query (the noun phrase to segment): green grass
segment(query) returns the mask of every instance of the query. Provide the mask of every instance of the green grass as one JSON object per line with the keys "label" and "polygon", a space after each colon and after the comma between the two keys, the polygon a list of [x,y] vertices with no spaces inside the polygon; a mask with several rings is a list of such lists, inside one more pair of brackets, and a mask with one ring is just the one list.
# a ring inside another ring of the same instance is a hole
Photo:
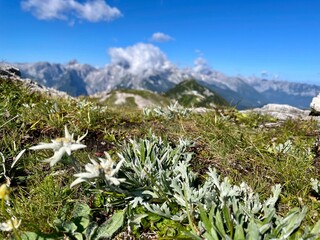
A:
{"label": "green grass", "polygon": [[[245,119],[234,110],[191,115],[185,118],[179,117],[168,119],[161,117],[146,118],[140,110],[125,108],[105,108],[93,102],[66,99],[50,98],[37,93],[31,93],[20,84],[14,84],[0,78],[0,151],[6,159],[7,176],[11,178],[11,198],[14,215],[22,221],[19,231],[29,231],[45,233],[56,233],[53,223],[61,212],[64,205],[79,203],[87,203],[93,210],[92,218],[99,224],[117,209],[104,209],[104,204],[108,197],[104,194],[93,193],[84,187],[69,188],[76,170],[71,166],[60,162],[52,168],[41,160],[52,156],[52,151],[26,151],[13,169],[9,169],[14,157],[22,150],[42,142],[47,142],[63,135],[64,124],[68,126],[69,130],[77,136],[89,131],[83,142],[88,148],[74,152],[74,156],[82,165],[88,162],[88,155],[93,156],[106,150],[115,158],[123,143],[135,138],[146,138],[151,130],[155,135],[165,138],[173,145],[183,138],[195,140],[195,145],[190,149],[194,154],[190,166],[204,179],[204,174],[209,167],[216,168],[219,174],[230,179],[235,185],[245,181],[264,199],[270,195],[272,186],[279,183],[283,187],[276,210],[281,215],[285,215],[291,208],[307,206],[308,210],[304,225],[313,225],[319,218],[320,201],[311,190],[310,178],[320,179],[320,170],[314,166],[314,145],[319,134],[318,122],[314,121],[289,120],[272,129],[263,125],[276,120],[254,114],[245,115]],[[155,219],[153,224],[144,223],[144,227],[134,233],[137,238],[139,234],[149,235],[152,231],[165,238],[166,233],[165,228],[171,229],[172,221]],[[289,140],[293,143],[289,152],[276,151],[275,147]],[[5,179],[2,174],[0,182],[4,183]],[[2,238],[8,237],[8,233],[3,233]]]}

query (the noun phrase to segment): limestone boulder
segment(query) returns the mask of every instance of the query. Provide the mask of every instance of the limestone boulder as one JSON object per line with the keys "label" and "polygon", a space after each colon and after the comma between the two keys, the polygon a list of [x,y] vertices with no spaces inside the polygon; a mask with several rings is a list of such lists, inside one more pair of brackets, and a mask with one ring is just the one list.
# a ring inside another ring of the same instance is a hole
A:
{"label": "limestone boulder", "polygon": [[320,116],[320,93],[319,95],[313,98],[311,103],[310,105],[311,111],[310,115],[316,116]]}
{"label": "limestone boulder", "polygon": [[247,112],[251,111],[255,112],[259,114],[269,115],[280,120],[295,119],[308,119],[309,117],[310,111],[306,110],[302,110],[298,108],[285,104],[267,104],[261,108],[257,108],[249,110],[241,111],[243,112]]}

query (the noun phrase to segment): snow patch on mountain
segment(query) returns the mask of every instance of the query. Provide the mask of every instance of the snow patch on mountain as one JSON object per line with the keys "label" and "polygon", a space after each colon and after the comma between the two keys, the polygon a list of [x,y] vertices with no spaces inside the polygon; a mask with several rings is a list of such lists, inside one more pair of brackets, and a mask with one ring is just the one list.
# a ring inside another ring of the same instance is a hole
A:
{"label": "snow patch on mountain", "polygon": [[153,102],[147,99],[143,98],[140,96],[135,94],[125,93],[117,92],[116,95],[116,99],[115,104],[117,105],[121,105],[126,103],[126,99],[129,98],[133,98],[138,108],[142,109],[146,107],[150,107],[155,106]]}

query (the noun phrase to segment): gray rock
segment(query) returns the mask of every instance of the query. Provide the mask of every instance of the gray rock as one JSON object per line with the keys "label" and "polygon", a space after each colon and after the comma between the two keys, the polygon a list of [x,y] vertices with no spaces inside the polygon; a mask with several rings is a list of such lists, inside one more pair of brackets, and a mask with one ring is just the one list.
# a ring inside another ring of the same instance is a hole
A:
{"label": "gray rock", "polygon": [[0,64],[0,76],[3,80],[8,81],[17,82],[21,82],[31,93],[34,92],[39,92],[47,95],[52,97],[56,97],[73,98],[70,96],[66,93],[52,88],[46,87],[35,82],[29,79],[27,79],[21,78],[20,70],[17,68],[13,66],[6,64]]}
{"label": "gray rock", "polygon": [[19,69],[13,66],[6,64],[1,64],[0,67],[0,76],[15,77],[21,77],[21,73]]}
{"label": "gray rock", "polygon": [[241,111],[241,112],[246,113],[250,112],[251,111],[258,113],[258,114],[269,115],[280,120],[295,119],[306,119],[304,120],[310,119],[309,115],[311,111],[305,110],[301,110],[301,109],[284,104],[268,104],[260,108],[256,108],[254,109]]}
{"label": "gray rock", "polygon": [[311,111],[310,115],[316,116],[320,116],[320,93],[319,95],[313,98],[311,103],[310,105]]}
{"label": "gray rock", "polygon": [[72,97],[65,92],[60,91],[52,88],[46,87],[33,81],[29,79],[18,79],[21,80],[30,91],[31,92],[39,92],[52,97],[58,97],[69,98],[71,99]]}

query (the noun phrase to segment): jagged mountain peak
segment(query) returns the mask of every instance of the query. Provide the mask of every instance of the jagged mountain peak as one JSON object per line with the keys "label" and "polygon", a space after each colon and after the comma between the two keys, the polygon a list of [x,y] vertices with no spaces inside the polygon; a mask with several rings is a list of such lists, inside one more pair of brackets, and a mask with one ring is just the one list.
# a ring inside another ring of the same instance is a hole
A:
{"label": "jagged mountain peak", "polygon": [[245,81],[253,86],[256,90],[260,92],[264,92],[269,90],[278,91],[282,91],[286,93],[298,96],[313,96],[317,95],[319,90],[319,86],[312,84],[299,83],[295,82],[283,81],[276,80],[262,79],[254,77],[247,77],[249,78],[244,78]]}
{"label": "jagged mountain peak", "polygon": [[122,88],[137,89],[147,89],[158,93],[165,92],[172,88],[177,84],[187,79],[195,79],[197,82],[220,95],[233,105],[241,109],[261,106],[268,103],[276,103],[289,104],[296,107],[303,108],[308,108],[312,98],[320,92],[320,86],[298,83],[294,83],[282,81],[268,80],[258,78],[237,76],[235,77],[230,77],[218,71],[212,69],[202,61],[195,62],[195,66],[192,68],[181,69],[166,61],[162,61],[165,66],[146,68],[139,68],[139,71],[133,71],[132,66],[128,67],[122,61],[109,64],[101,68],[96,68],[87,64],[82,64],[75,60],[73,60],[68,63],[64,64],[44,62],[30,63],[18,63],[14,65],[20,69],[23,77],[27,77],[32,79],[43,85],[67,92],[72,96],[85,95],[90,95],[103,91]]}
{"label": "jagged mountain peak", "polygon": [[87,64],[81,64],[77,63],[69,64],[65,64],[45,62],[37,62],[32,64],[28,63],[18,63],[12,64],[19,68],[21,72],[21,76],[25,78],[30,78],[42,85],[66,92],[72,96],[87,95],[86,85],[84,79],[91,71],[95,71],[95,68]]}

